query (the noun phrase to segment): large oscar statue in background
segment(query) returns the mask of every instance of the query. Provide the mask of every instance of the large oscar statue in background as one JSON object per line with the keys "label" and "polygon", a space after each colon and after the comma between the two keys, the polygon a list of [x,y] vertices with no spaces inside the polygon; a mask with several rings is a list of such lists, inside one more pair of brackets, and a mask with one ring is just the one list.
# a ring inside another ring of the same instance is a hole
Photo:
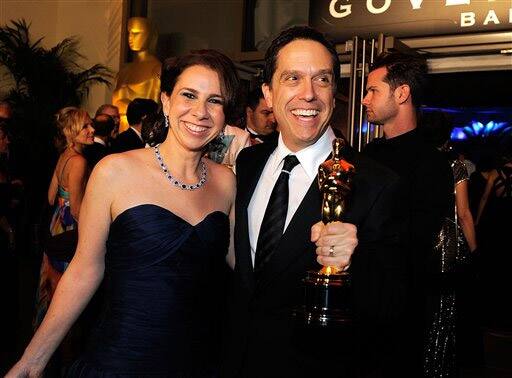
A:
{"label": "large oscar statue in background", "polygon": [[139,17],[133,17],[128,20],[128,42],[130,50],[134,52],[134,60],[123,67],[120,71],[117,78],[116,86],[113,93],[113,104],[118,107],[121,117],[120,132],[125,130],[129,127],[126,118],[126,108],[131,101],[136,98],[147,98],[159,101],[161,63],[153,54],[155,50],[158,36],[156,31],[152,24],[147,18]]}

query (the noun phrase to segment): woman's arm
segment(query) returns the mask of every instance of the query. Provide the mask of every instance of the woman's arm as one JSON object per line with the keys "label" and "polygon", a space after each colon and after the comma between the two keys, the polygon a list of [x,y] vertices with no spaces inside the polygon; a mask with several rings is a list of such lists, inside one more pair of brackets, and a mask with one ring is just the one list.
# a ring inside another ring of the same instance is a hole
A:
{"label": "woman's arm", "polygon": [[82,156],[74,156],[69,161],[67,169],[67,186],[70,198],[70,211],[75,220],[79,220],[80,209],[87,181],[87,160]]}
{"label": "woman's arm", "polygon": [[112,188],[112,179],[108,173],[108,169],[97,168],[92,176],[84,198],[79,226],[79,239],[76,251],[72,261],[59,282],[46,316],[38,329],[19,362],[12,368],[6,377],[36,377],[41,375],[49,359],[79,315],[83,310],[98,287],[104,274],[104,266],[105,244],[111,220],[110,207],[115,189]]}
{"label": "woman's arm", "polygon": [[58,181],[57,177],[56,170],[54,170],[50,184],[48,190],[48,203],[53,207],[56,196],[58,188]]}
{"label": "woman's arm", "polygon": [[468,180],[463,180],[456,185],[455,190],[455,195],[458,221],[462,229],[465,238],[468,244],[470,251],[474,251],[477,247],[476,238],[473,220],[469,207],[468,192]]}
{"label": "woman's arm", "polygon": [[234,241],[234,236],[235,214],[235,206],[234,199],[229,213],[230,231],[230,241],[229,246],[228,253],[226,257],[226,261],[232,270],[234,270],[235,266],[235,262]]}
{"label": "woman's arm", "polygon": [[494,168],[489,175],[484,192],[481,197],[478,209],[475,225],[478,225],[482,215],[483,211],[484,210],[489,196],[492,190],[494,183],[494,181],[498,175],[497,171]]}
{"label": "woman's arm", "polygon": [[229,211],[230,235],[230,239],[228,252],[226,256],[226,261],[232,270],[234,270],[235,264],[234,239],[235,215],[236,186],[236,179],[232,171],[228,169],[223,169],[225,172],[226,178],[222,181],[226,183],[225,193],[228,193],[230,206]]}

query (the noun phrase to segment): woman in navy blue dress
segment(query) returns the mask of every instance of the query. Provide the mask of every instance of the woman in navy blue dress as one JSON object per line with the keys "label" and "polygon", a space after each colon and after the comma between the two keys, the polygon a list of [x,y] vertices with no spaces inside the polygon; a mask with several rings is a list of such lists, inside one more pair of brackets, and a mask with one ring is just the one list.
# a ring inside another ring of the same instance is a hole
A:
{"label": "woman in navy blue dress", "polygon": [[232,62],[222,54],[208,49],[166,62],[162,70],[161,91],[165,131],[153,133],[164,142],[153,147],[109,156],[98,163],[91,176],[81,210],[78,246],[74,257],[59,284],[46,317],[20,360],[11,370],[7,377],[32,377],[41,375],[51,355],[104,279],[105,299],[103,310],[90,339],[86,352],[73,365],[67,375],[78,377],[216,377],[217,330],[220,289],[218,277],[224,266],[229,243],[230,217],[235,193],[235,178],[230,170],[203,157],[205,147],[217,137],[234,112],[239,81]]}

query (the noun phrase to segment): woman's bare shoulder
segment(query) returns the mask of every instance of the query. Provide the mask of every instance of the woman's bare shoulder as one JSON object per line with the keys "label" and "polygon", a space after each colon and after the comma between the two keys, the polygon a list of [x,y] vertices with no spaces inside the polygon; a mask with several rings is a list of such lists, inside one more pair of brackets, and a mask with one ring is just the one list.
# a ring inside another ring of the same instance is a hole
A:
{"label": "woman's bare shoulder", "polygon": [[94,168],[92,174],[96,176],[111,180],[123,181],[131,176],[136,175],[138,171],[142,169],[143,161],[143,150],[136,150],[108,155],[99,161]]}
{"label": "woman's bare shoulder", "polygon": [[236,183],[236,178],[232,170],[228,167],[224,165],[215,162],[209,159],[204,159],[207,163],[211,173],[212,177],[215,181],[216,185],[219,185],[222,189],[222,190],[231,192],[235,189]]}
{"label": "woman's bare shoulder", "polygon": [[83,166],[87,166],[87,161],[85,157],[81,154],[73,154],[75,155],[71,155],[68,159],[68,162],[65,168],[70,167]]}
{"label": "woman's bare shoulder", "polygon": [[69,184],[67,181],[71,178],[69,177],[74,177],[83,176],[87,171],[88,167],[88,163],[84,156],[80,154],[75,154],[65,157],[60,163],[60,167],[56,168],[61,170],[58,172],[59,178],[62,177],[66,187]]}
{"label": "woman's bare shoulder", "polygon": [[109,171],[112,170],[116,173],[120,170],[122,171],[129,170],[138,169],[139,165],[143,164],[144,162],[148,160],[148,149],[138,149],[120,153],[116,153],[108,155],[99,161],[95,168],[97,167],[103,170]]}

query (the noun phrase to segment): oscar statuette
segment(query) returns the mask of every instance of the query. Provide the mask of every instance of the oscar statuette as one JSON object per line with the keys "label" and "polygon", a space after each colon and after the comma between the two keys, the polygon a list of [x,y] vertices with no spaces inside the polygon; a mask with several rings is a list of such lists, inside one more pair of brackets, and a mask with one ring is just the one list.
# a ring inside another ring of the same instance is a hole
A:
{"label": "oscar statuette", "polygon": [[[302,318],[306,325],[317,327],[329,327],[346,325],[352,322],[352,313],[350,283],[350,274],[334,266],[325,266],[318,271],[308,271],[304,281],[304,302],[301,308],[295,311],[296,318]],[[342,139],[334,139],[332,158],[319,165],[318,182],[320,191],[323,197],[322,202],[322,220],[324,224],[341,220],[345,212],[352,188],[352,181],[355,171],[354,166],[343,159],[342,152],[346,142]],[[335,251],[330,250],[332,257]]]}

